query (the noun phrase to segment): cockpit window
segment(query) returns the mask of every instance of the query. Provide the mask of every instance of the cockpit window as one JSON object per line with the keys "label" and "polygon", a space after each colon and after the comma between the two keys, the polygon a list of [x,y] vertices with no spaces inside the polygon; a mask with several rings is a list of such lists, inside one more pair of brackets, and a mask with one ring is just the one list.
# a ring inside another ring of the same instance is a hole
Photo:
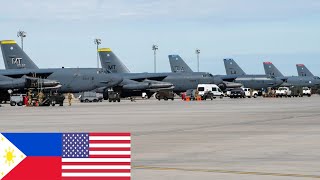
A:
{"label": "cockpit window", "polygon": [[108,73],[113,73],[111,71],[107,69],[103,69],[102,71],[101,69],[101,72]]}
{"label": "cockpit window", "polygon": [[206,74],[201,75],[204,77],[212,77],[214,76],[210,73],[206,73]]}

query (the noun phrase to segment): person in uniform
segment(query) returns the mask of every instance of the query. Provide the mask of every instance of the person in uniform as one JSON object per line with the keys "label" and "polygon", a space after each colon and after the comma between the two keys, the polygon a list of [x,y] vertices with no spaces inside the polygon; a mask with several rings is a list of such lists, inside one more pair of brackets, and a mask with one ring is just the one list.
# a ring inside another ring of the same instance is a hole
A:
{"label": "person in uniform", "polygon": [[29,90],[27,96],[28,94],[28,106],[31,106],[32,104],[32,90],[31,89]]}
{"label": "person in uniform", "polygon": [[38,95],[38,101],[40,105],[43,103],[44,98],[44,94],[41,90]]}
{"label": "person in uniform", "polygon": [[69,92],[67,95],[69,106],[71,106],[72,96],[71,92],[70,94]]}
{"label": "person in uniform", "polygon": [[193,97],[197,100],[198,99],[199,91],[197,89],[195,92],[195,97]]}

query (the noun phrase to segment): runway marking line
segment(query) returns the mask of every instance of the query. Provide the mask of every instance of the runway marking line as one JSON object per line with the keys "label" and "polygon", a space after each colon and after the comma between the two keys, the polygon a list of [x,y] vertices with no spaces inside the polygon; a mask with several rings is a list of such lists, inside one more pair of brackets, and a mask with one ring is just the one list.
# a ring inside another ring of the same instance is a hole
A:
{"label": "runway marking line", "polygon": [[273,176],[292,177],[311,178],[315,178],[320,179],[320,175],[312,175],[300,174],[274,173],[263,172],[239,171],[227,170],[209,169],[195,169],[179,168],[161,167],[143,166],[133,166],[133,169],[140,169],[153,170],[166,171],[164,170],[173,171],[180,171],[199,172],[203,172],[222,173],[229,174],[250,175],[254,175]]}

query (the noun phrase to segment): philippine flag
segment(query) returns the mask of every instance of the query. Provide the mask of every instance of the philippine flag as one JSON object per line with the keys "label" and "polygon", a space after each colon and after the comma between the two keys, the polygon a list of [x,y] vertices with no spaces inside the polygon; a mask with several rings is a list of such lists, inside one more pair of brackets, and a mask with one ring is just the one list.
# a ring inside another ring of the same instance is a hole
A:
{"label": "philippine flag", "polygon": [[0,133],[0,180],[7,180],[69,180],[74,179],[87,180],[104,179],[108,180],[112,179],[117,180],[130,180],[131,172],[131,140],[130,133]]}

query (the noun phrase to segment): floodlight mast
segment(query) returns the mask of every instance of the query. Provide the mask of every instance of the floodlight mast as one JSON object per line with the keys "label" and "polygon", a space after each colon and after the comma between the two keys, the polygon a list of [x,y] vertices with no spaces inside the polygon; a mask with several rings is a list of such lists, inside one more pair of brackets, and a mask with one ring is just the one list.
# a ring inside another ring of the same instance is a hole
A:
{"label": "floodlight mast", "polygon": [[101,43],[101,39],[97,38],[95,39],[94,40],[95,45],[96,43],[96,47],[97,59],[97,67],[99,70],[99,53],[98,52],[99,46]]}
{"label": "floodlight mast", "polygon": [[26,32],[24,31],[19,30],[17,33],[17,37],[20,37],[21,39],[21,43],[22,51],[24,47],[23,44],[23,40],[26,36]]}
{"label": "floodlight mast", "polygon": [[200,49],[196,49],[195,52],[197,55],[197,69],[199,73],[199,65],[200,53]]}
{"label": "floodlight mast", "polygon": [[152,45],[152,49],[154,52],[154,73],[158,72],[157,71],[156,66],[156,52],[158,49],[158,45],[154,45],[156,44]]}

